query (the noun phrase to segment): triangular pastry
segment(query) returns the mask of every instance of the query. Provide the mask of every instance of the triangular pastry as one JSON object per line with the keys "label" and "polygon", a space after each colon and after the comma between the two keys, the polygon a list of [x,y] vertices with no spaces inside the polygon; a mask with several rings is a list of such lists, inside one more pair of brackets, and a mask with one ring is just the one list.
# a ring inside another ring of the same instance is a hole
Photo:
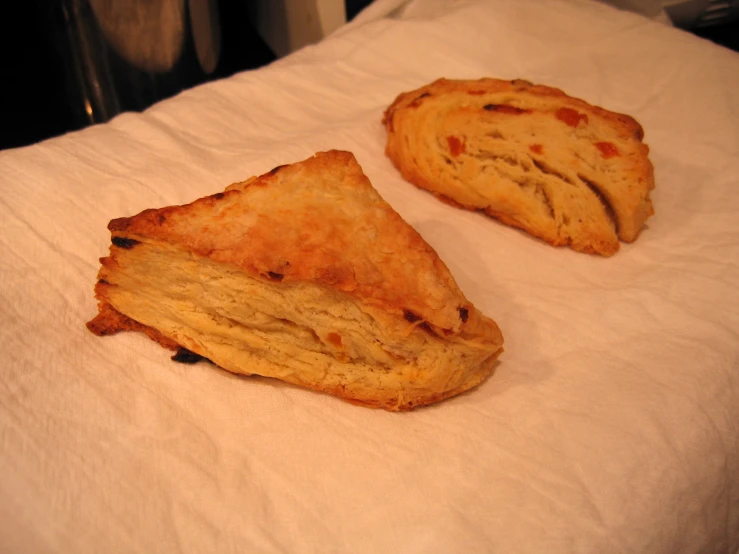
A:
{"label": "triangular pastry", "polygon": [[223,192],[184,205],[147,210],[135,216],[111,221],[112,244],[109,257],[103,258],[95,291],[101,313],[87,325],[98,336],[129,329],[143,331],[166,347],[181,348],[210,360],[228,371],[276,378],[368,406],[400,411],[441,400],[476,386],[490,374],[504,342],[496,324],[478,311],[464,296],[436,252],[376,192],[351,153],[332,150],[230,186]]}
{"label": "triangular pastry", "polygon": [[646,220],[654,212],[649,192],[654,188],[653,169],[639,123],[629,116],[608,111],[567,95],[560,90],[519,80],[509,81],[490,79],[459,81],[441,79],[416,90],[400,94],[385,112],[384,121],[387,132],[387,154],[406,180],[458,206],[482,211],[506,224],[520,228],[554,245],[568,245],[579,251],[610,256],[619,249],[619,240],[630,242],[637,238]]}

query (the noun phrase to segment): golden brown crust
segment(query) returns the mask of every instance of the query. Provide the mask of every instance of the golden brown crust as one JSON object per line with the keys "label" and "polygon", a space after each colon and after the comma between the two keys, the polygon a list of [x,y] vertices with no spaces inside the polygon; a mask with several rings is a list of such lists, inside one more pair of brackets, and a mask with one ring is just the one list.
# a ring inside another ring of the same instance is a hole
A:
{"label": "golden brown crust", "polygon": [[147,210],[133,217],[112,220],[108,227],[114,237],[142,237],[183,245],[196,254],[241,268],[251,274],[282,282],[307,281],[341,290],[359,299],[400,316],[409,311],[438,328],[457,333],[462,327],[457,309],[470,307],[448,270],[437,254],[375,191],[352,155],[347,152],[332,151],[319,154],[300,163],[276,168],[263,176],[229,186],[226,191],[202,198],[188,205]]}
{"label": "golden brown crust", "polygon": [[[176,350],[181,347],[174,341],[166,337],[156,329],[142,324],[124,315],[111,306],[108,302],[101,301],[98,307],[99,313],[85,325],[94,334],[98,336],[103,336],[112,335],[124,331],[132,331],[144,333],[151,339],[165,348],[172,350]],[[104,296],[103,288],[106,284],[99,282],[96,286],[96,294],[99,298]]]}
{"label": "golden brown crust", "polygon": [[642,142],[643,128],[631,116],[612,112],[567,95],[561,90],[520,80],[508,81],[489,79],[461,81],[440,79],[424,87],[400,94],[385,111],[383,121],[388,134],[386,153],[407,181],[468,209],[481,210],[507,224],[518,227],[554,245],[569,245],[577,250],[609,255],[618,250],[618,239],[629,242],[637,238],[647,218],[654,213],[649,193],[654,187],[653,167],[648,157],[649,148]]}
{"label": "golden brown crust", "polygon": [[96,291],[101,313],[87,326],[99,336],[122,330],[140,330],[167,348],[182,346],[233,372],[273,376],[305,387],[334,394],[357,403],[399,411],[434,402],[476,386],[490,374],[504,339],[495,323],[480,313],[464,296],[436,252],[377,194],[350,152],[330,151],[228,187],[225,192],[201,198],[187,205],[148,210],[132,217],[111,220],[111,255],[102,259]]}

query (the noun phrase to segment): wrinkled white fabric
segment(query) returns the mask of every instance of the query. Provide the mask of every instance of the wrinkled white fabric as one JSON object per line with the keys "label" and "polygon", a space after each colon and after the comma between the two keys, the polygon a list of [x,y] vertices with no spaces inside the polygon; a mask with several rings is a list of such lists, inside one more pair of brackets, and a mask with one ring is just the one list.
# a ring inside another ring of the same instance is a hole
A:
{"label": "wrinkled white fabric", "polygon": [[[568,0],[417,1],[391,17],[369,19],[265,68],[191,90],[146,111],[30,147],[0,153],[0,340],[3,367],[0,389],[0,552],[361,552],[734,553],[739,544],[739,56],[683,32],[595,2]],[[367,409],[266,379],[237,377],[203,363],[188,367],[169,360],[171,354],[137,333],[95,338],[83,324],[97,313],[92,291],[100,258],[108,249],[107,221],[148,208],[183,203],[220,190],[230,183],[332,147],[352,151],[379,192],[440,253],[470,300],[499,323],[507,344],[494,376],[474,391],[432,407],[401,415]],[[478,214],[457,210],[404,182],[384,155],[383,110],[397,94],[442,76],[520,78],[552,85],[591,102],[635,116],[644,126],[656,172],[655,215],[638,241],[608,259],[553,248]]]}

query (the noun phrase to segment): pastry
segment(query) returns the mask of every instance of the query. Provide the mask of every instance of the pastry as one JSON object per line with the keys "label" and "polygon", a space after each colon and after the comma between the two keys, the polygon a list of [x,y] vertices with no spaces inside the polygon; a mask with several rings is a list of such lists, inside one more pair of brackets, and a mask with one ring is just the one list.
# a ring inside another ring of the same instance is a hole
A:
{"label": "pastry", "polygon": [[439,401],[474,387],[489,376],[502,349],[503,338],[495,322],[483,315],[466,299],[436,252],[378,195],[351,153],[331,150],[294,164],[283,166],[186,205],[147,210],[132,217],[112,220],[108,227],[113,238],[109,256],[103,259],[95,289],[100,314],[87,325],[94,334],[105,335],[122,330],[141,330],[166,347],[177,349],[183,362],[202,357],[231,372],[275,378],[367,406],[404,410]]}
{"label": "pastry", "polygon": [[629,116],[608,111],[567,95],[560,90],[519,80],[507,81],[494,79],[456,80],[441,79],[416,90],[400,94],[384,113],[384,122],[387,132],[386,154],[406,180],[459,207],[482,211],[504,223],[521,229],[553,245],[569,245],[575,250],[609,256],[619,249],[619,241],[632,242],[638,237],[653,209],[649,193],[654,187],[653,168],[640,124]]}

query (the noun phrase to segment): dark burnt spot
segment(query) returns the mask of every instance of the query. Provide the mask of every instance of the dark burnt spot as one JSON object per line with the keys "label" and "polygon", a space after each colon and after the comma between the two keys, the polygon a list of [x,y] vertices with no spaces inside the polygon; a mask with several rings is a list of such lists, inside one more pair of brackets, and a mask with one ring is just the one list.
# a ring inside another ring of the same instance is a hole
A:
{"label": "dark burnt spot", "polygon": [[110,283],[104,279],[99,279],[97,282],[98,284],[103,285],[109,285]]}
{"label": "dark burnt spot", "polygon": [[530,113],[531,110],[524,109],[509,105],[503,104],[487,104],[483,106],[483,109],[487,111],[491,111],[513,115],[518,115],[526,113]]}
{"label": "dark burnt spot", "polygon": [[424,321],[423,323],[419,324],[419,328],[432,335],[436,335],[435,334],[433,330],[428,323]]}
{"label": "dark burnt spot", "polygon": [[270,271],[268,273],[269,278],[275,281],[282,281],[285,275]]}
{"label": "dark burnt spot", "polygon": [[125,249],[130,249],[139,244],[140,244],[140,241],[128,238],[113,236],[111,240],[113,245]]}
{"label": "dark burnt spot", "polygon": [[408,322],[413,323],[420,320],[422,318],[409,310],[404,310],[404,317]]}
{"label": "dark burnt spot", "polygon": [[222,199],[225,195],[225,193],[221,192],[211,195],[212,198],[216,200],[218,200]]}
{"label": "dark burnt spot", "polygon": [[284,165],[281,165],[277,166],[268,172],[269,175],[273,175],[275,174],[281,169],[287,166],[283,164]]}
{"label": "dark burnt spot", "polygon": [[553,203],[551,198],[549,194],[545,188],[541,184],[537,184],[535,188],[535,193],[537,197],[542,201],[546,208],[551,219],[555,219],[555,212]]}
{"label": "dark burnt spot", "polygon": [[424,98],[431,96],[431,94],[427,92],[425,92],[414,99],[410,104],[411,107],[416,107],[420,105],[420,101]]}
{"label": "dark burnt spot", "polygon": [[186,364],[194,364],[200,361],[208,359],[187,349],[182,347],[180,347],[177,351],[171,358],[175,362]]}
{"label": "dark burnt spot", "polygon": [[605,193],[605,187],[589,179],[582,174],[578,174],[578,178],[584,183],[597,198],[602,205],[604,209],[606,216],[612,224],[614,230],[618,235],[618,221],[615,210]]}
{"label": "dark burnt spot", "polygon": [[160,225],[164,223],[166,220],[166,216],[163,214],[158,214],[157,216],[157,220]]}
{"label": "dark burnt spot", "polygon": [[458,309],[459,315],[460,318],[463,323],[466,323],[468,319],[469,314],[468,309],[467,309],[463,307],[459,307]]}

